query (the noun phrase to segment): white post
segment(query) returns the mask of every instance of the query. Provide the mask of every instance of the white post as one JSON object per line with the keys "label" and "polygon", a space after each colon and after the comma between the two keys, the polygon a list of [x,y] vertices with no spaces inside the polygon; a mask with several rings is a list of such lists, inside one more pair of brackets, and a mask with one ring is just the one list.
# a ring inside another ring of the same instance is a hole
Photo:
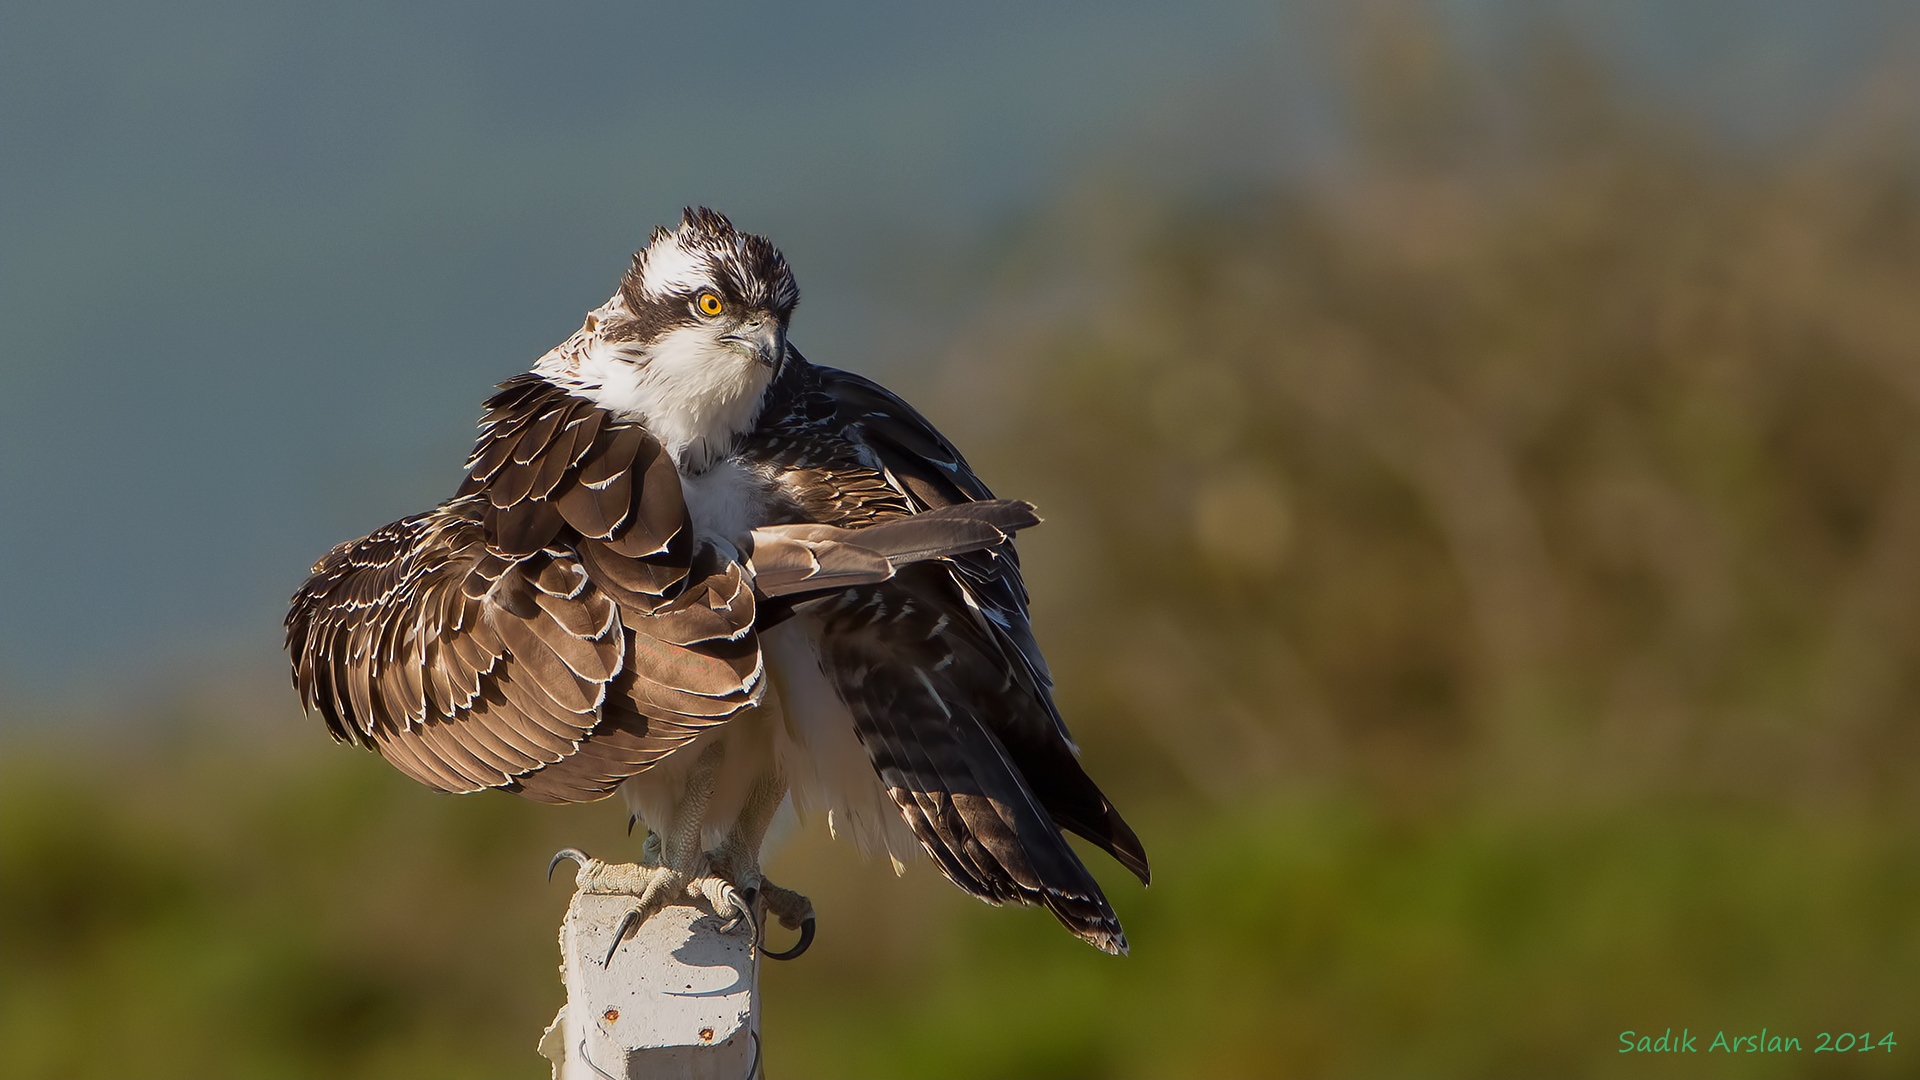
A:
{"label": "white post", "polygon": [[[561,927],[562,978],[569,997],[539,1042],[539,1052],[553,1062],[553,1080],[626,1080],[644,1077],[688,1077],[747,1080],[761,1073],[757,987],[758,957],[750,932],[721,933],[722,921],[709,910],[681,902],[668,905],[634,930],[628,915],[636,910],[642,868],[588,860],[576,874],[577,887]],[[615,941],[623,929],[630,935]]]}

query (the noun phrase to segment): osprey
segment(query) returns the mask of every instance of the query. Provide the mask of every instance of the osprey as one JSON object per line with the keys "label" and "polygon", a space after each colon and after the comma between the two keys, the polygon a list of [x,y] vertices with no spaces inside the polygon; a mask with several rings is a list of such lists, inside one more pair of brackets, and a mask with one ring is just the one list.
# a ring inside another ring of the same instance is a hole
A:
{"label": "osprey", "polygon": [[294,598],[285,625],[296,690],[337,739],[368,745],[409,776],[444,792],[502,789],[545,803],[598,800],[618,790],[648,831],[642,863],[623,880],[640,897],[635,918],[704,896],[721,916],[756,929],[762,909],[802,933],[796,956],[813,936],[811,903],[765,879],[757,864],[772,814],[787,797],[896,867],[923,848],[952,882],[987,903],[1042,903],[1073,933],[1111,954],[1128,950],[1119,920],[1061,831],[1078,833],[1148,882],[1148,861],[1139,840],[1084,770],[1051,694],[1052,679],[1032,633],[1012,533],[1038,521],[1028,504],[995,499],[951,443],[900,398],[865,378],[807,362],[787,339],[799,292],[783,255],[705,208],[686,211],[677,230],[656,229],[613,295],[570,337],[490,397],[464,480],[451,500],[328,551]]}

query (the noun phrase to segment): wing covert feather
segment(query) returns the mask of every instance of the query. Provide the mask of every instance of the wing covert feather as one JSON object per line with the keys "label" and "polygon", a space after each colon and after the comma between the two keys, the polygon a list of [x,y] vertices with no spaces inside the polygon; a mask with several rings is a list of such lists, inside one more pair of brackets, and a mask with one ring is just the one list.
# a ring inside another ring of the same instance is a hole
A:
{"label": "wing covert feather", "polygon": [[319,711],[336,738],[368,744],[412,777],[441,790],[461,792],[496,786],[549,802],[599,798],[699,732],[756,704],[763,689],[752,593],[739,566],[710,554],[697,561],[676,470],[653,436],[536,375],[510,379],[490,401],[466,479],[453,500],[329,551],[294,599],[286,624],[295,685],[306,708]]}

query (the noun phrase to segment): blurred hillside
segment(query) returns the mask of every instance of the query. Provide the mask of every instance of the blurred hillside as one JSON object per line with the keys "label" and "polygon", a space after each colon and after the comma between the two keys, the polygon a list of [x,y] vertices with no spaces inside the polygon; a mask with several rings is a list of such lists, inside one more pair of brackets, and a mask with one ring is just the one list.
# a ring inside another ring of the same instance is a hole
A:
{"label": "blurred hillside", "polygon": [[[1098,863],[1135,946],[1125,961],[1094,954],[1035,911],[989,910],[958,895],[922,862],[899,880],[810,827],[774,856],[769,873],[815,898],[822,936],[805,960],[766,971],[768,1062],[777,1076],[1913,1075],[1920,979],[1920,185],[1913,118],[1874,94],[1806,138],[1763,147],[1723,145],[1628,98],[1578,52],[1545,39],[1509,74],[1472,68],[1422,33],[1355,38],[1351,153],[1313,179],[1167,206],[1115,186],[1091,188],[1026,222],[964,347],[908,393],[964,446],[996,491],[1037,500],[1049,522],[1023,539],[1039,630],[1090,768],[1138,827],[1156,864],[1149,891]],[[631,854],[618,806],[540,808],[503,796],[439,798],[288,716],[291,694],[264,708],[183,704],[179,722],[89,736],[13,735],[0,767],[0,1073],[11,1076],[544,1076],[533,1042],[561,999],[553,936],[567,891],[538,873],[556,846]],[[1895,1032],[1894,1053],[1661,1061],[1617,1054],[1622,1029]]]}
{"label": "blurred hillside", "polygon": [[[1515,798],[1586,802],[1682,791],[1913,810],[1920,741],[1920,164],[1911,113],[1861,117],[1778,159],[1725,151],[1623,104],[1579,55],[1544,46],[1534,68],[1492,92],[1421,38],[1366,41],[1356,158],[1320,183],[1162,216],[1121,251],[1099,249],[1112,221],[1146,216],[1111,199],[1067,216],[1011,281],[1006,315],[969,362],[950,365],[939,399],[967,422],[986,473],[1050,514],[1029,543],[1043,625],[1075,715],[1113,722],[1090,752],[1132,740],[1148,787],[1219,796],[1287,777],[1324,780],[1427,806]],[[1090,253],[1077,274],[1047,261],[1051,252]]]}

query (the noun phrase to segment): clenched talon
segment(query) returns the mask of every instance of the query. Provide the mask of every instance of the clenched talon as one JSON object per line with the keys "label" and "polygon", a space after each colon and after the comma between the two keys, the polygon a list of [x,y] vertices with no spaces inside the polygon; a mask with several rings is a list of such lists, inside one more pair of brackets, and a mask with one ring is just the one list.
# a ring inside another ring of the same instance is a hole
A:
{"label": "clenched talon", "polygon": [[785,951],[767,951],[762,954],[769,959],[785,961],[797,958],[809,948],[815,936],[816,918],[811,902],[803,895],[762,879],[760,893],[769,913],[775,915],[784,927],[799,930],[801,935],[796,945]]}
{"label": "clenched talon", "polygon": [[816,918],[810,913],[802,920],[799,941],[790,949],[783,951],[763,951],[762,955],[767,959],[784,961],[796,959],[809,948],[815,936]]}
{"label": "clenched talon", "polygon": [[606,954],[602,962],[603,968],[610,966],[611,961],[621,944],[629,934],[630,929],[637,927],[644,919],[641,910],[636,909],[628,912],[622,919],[613,936]]}
{"label": "clenched talon", "polygon": [[754,890],[749,889],[743,894],[735,893],[729,886],[728,890],[736,909],[736,914],[719,928],[722,933],[733,934],[744,928],[748,936],[752,948],[759,950],[761,943],[760,938],[759,921],[754,907]]}
{"label": "clenched talon", "polygon": [[689,888],[689,893],[706,899],[716,915],[725,921],[720,929],[724,933],[733,933],[745,924],[751,927],[754,921],[751,903],[731,882],[721,876],[703,876],[692,882]]}
{"label": "clenched talon", "polygon": [[547,870],[547,879],[550,884],[555,867],[564,859],[572,859],[579,866],[584,869],[592,859],[584,853],[575,848],[567,848],[559,851],[552,857]]}
{"label": "clenched talon", "polygon": [[733,890],[731,886],[726,886],[725,891],[728,900],[733,910],[733,914],[720,928],[723,933],[732,934],[744,924],[751,931],[754,922],[750,905]]}

